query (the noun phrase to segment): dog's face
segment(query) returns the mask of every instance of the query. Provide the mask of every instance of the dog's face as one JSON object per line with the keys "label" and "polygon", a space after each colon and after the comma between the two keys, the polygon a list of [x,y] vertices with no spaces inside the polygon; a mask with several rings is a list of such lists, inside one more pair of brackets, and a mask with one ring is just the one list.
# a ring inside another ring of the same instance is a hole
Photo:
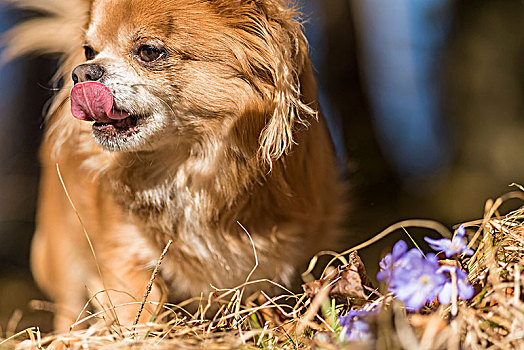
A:
{"label": "dog's face", "polygon": [[[236,78],[234,69],[227,64],[233,57],[219,45],[221,27],[218,16],[212,19],[211,7],[201,2],[153,0],[142,1],[136,0],[97,0],[92,4],[91,19],[86,35],[85,49],[86,63],[79,66],[72,72],[75,83],[94,81],[103,83],[109,90],[113,97],[112,113],[100,116],[95,113],[88,116],[94,119],[93,136],[100,145],[109,150],[135,150],[156,145],[169,135],[177,134],[186,139],[197,136],[215,118],[225,119],[242,106],[235,106],[241,98],[233,89],[247,90],[241,80]],[[95,89],[92,95],[100,95],[99,91]],[[88,94],[87,99],[95,99]]]}
{"label": "dog's face", "polygon": [[97,143],[109,151],[132,151],[157,148],[165,142],[197,142],[226,133],[241,118],[254,114],[260,116],[252,121],[259,135],[263,128],[273,138],[289,134],[285,127],[273,131],[266,125],[272,117],[283,119],[282,123],[289,125],[297,103],[290,100],[300,98],[298,87],[298,54],[303,43],[296,28],[285,28],[278,23],[278,18],[269,18],[268,10],[283,15],[280,1],[206,0],[94,0],[91,7],[90,22],[86,32],[84,49],[86,62],[76,67],[73,72],[74,87],[72,95],[73,113],[78,119],[93,120],[92,133]]}

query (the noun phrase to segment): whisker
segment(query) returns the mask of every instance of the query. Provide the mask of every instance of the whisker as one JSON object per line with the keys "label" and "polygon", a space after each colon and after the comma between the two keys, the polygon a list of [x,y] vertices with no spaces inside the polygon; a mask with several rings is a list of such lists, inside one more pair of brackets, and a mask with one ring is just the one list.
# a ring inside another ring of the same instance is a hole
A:
{"label": "whisker", "polygon": [[47,91],[55,92],[59,92],[67,89],[67,88],[63,86],[61,87],[51,87],[41,84],[42,83],[37,83],[37,86]]}

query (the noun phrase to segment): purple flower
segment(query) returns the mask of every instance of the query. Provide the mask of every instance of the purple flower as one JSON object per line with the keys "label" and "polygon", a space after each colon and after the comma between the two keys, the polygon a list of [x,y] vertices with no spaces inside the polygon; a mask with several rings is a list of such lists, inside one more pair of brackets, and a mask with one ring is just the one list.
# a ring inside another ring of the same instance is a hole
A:
{"label": "purple flower", "polygon": [[429,244],[432,249],[436,251],[443,251],[448,258],[454,255],[462,254],[469,255],[473,255],[473,250],[467,247],[467,241],[465,237],[465,229],[462,224],[457,230],[452,240],[446,239],[432,239],[425,236],[425,241]]}
{"label": "purple flower", "polygon": [[421,252],[416,249],[411,249],[398,260],[391,275],[389,290],[394,293],[397,298],[405,303],[407,309],[411,311],[417,311],[427,302],[433,301],[442,287],[446,280],[446,275],[437,272],[440,266],[438,262],[438,258],[433,254],[428,254],[425,259]]}
{"label": "purple flower", "polygon": [[[457,280],[456,284],[458,298],[465,300],[469,299],[474,295],[474,290],[472,286],[468,283],[467,275],[465,271],[454,266],[443,266],[438,269],[438,273],[446,276],[446,280],[444,284],[439,292],[438,297],[440,303],[446,305],[451,303],[451,299],[453,291],[453,285],[451,275],[453,273],[455,273]],[[446,275],[447,272],[450,275]]]}
{"label": "purple flower", "polygon": [[369,339],[370,336],[369,331],[369,325],[358,316],[358,311],[350,310],[346,316],[340,316],[339,319],[340,323],[343,327],[341,334],[341,341],[363,341]]}
{"label": "purple flower", "polygon": [[381,269],[377,276],[379,280],[389,283],[389,291],[393,292],[398,299],[404,302],[408,309],[415,311],[421,308],[425,303],[434,300],[446,279],[444,275],[436,273],[439,267],[438,260],[434,254],[429,254],[427,258],[424,258],[421,252],[416,249],[407,250],[407,244],[403,241],[399,241],[394,246],[391,254],[386,255],[379,265]]}
{"label": "purple flower", "polygon": [[407,249],[407,244],[403,240],[399,240],[394,246],[391,254],[387,254],[381,261],[379,265],[381,269],[377,275],[377,280],[388,283],[390,282],[393,271],[398,260],[406,253]]}
{"label": "purple flower", "polygon": [[342,341],[364,341],[370,339],[370,329],[368,323],[364,320],[368,317],[375,314],[378,310],[378,304],[374,303],[372,304],[368,304],[360,309],[356,310],[349,310],[346,316],[339,316],[339,320],[340,324],[343,328],[340,336]]}
{"label": "purple flower", "polygon": [[[466,272],[455,266],[440,266],[439,261],[435,254],[428,254],[426,259],[418,249],[407,250],[407,244],[403,241],[399,241],[394,246],[391,254],[386,255],[380,263],[381,270],[377,275],[378,280],[389,283],[388,290],[392,292],[398,300],[402,300],[409,311],[417,311],[426,303],[434,300],[437,296],[441,304],[450,304],[453,290],[452,273],[456,276],[457,297],[461,299],[470,299],[474,294],[473,288],[468,282]],[[444,251],[448,257],[457,254],[466,254],[470,255],[474,252],[466,246],[465,230],[462,225],[457,231],[453,240],[445,239],[438,240],[426,239],[433,249]],[[355,324],[359,319],[358,314],[348,314]],[[363,329],[364,325],[352,324],[355,329]]]}

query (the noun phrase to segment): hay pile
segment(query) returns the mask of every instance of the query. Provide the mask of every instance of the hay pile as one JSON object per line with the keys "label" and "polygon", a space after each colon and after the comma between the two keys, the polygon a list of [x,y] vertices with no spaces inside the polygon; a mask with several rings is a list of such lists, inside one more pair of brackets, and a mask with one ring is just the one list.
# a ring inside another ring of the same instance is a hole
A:
{"label": "hay pile", "polygon": [[[189,314],[181,310],[179,305],[164,304],[162,312],[148,323],[129,327],[107,322],[107,309],[78,322],[88,329],[44,336],[35,328],[27,329],[1,342],[0,349],[209,349],[252,348],[275,349],[307,349],[311,348],[334,349],[484,349],[489,348],[524,349],[524,295],[522,291],[524,270],[524,207],[505,216],[499,214],[498,209],[505,200],[516,197],[524,198],[522,191],[509,193],[487,204],[483,219],[465,224],[470,244],[476,252],[470,257],[461,259],[460,264],[468,271],[468,278],[475,290],[475,295],[469,300],[454,301],[451,305],[439,305],[436,301],[415,312],[407,312],[403,304],[386,291],[385,286],[374,288],[366,276],[364,266],[355,251],[375,242],[395,230],[415,226],[431,228],[448,237],[451,233],[440,224],[423,220],[410,220],[394,225],[369,241],[334,257],[326,267],[320,279],[314,280],[309,272],[318,263],[317,256],[311,261],[310,269],[302,276],[310,282],[304,285],[305,293],[296,295],[280,287],[283,293],[273,298],[262,292],[243,301],[243,286],[230,290],[218,290],[202,302],[197,314]],[[343,340],[344,331],[337,317],[350,311],[378,305],[379,311],[365,321],[369,327],[369,337],[360,342],[350,342]],[[210,318],[208,309],[213,304],[220,311]]]}

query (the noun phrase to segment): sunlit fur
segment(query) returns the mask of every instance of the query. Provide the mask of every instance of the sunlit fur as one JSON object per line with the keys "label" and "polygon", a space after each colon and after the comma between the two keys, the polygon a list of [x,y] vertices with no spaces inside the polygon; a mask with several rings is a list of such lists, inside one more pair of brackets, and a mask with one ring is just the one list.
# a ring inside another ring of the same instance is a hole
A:
{"label": "sunlit fur", "polygon": [[[294,11],[282,0],[96,0],[92,3],[75,0],[74,11],[55,0],[35,0],[39,5],[54,8],[56,13],[49,23],[69,20],[75,11],[75,21],[69,24],[70,36],[63,33],[40,51],[64,51],[64,47],[74,47],[66,54],[61,70],[66,85],[57,95],[50,110],[41,155],[43,168],[36,231],[33,244],[32,265],[36,280],[57,304],[56,328],[67,329],[83,307],[88,296],[104,287],[129,293],[110,292],[113,305],[141,298],[155,262],[170,238],[174,242],[161,266],[161,277],[174,301],[211,292],[212,286],[220,288],[235,287],[245,281],[255,262],[250,239],[240,224],[250,233],[255,245],[259,262],[252,279],[267,278],[290,285],[299,270],[316,251],[333,246],[342,209],[342,187],[338,179],[333,148],[322,116],[318,111],[315,83],[305,41]],[[102,80],[113,92],[117,107],[141,115],[138,133],[129,139],[93,137],[90,123],[73,119],[69,107],[70,75],[73,67],[85,62],[82,46],[87,42],[98,54],[90,63],[100,64],[108,71]],[[145,67],[134,56],[134,48],[144,37],[163,42],[168,55],[153,66]],[[23,36],[38,36],[38,22],[30,22],[11,34],[12,54],[30,51],[23,43]],[[121,322],[131,322],[137,307],[121,307],[116,310]],[[84,226],[80,222],[65,195],[57,175],[56,163]],[[103,283],[97,271],[95,261],[83,232],[84,227],[93,243],[97,261],[102,269]],[[155,287],[150,300],[160,300],[160,290]],[[104,295],[99,295],[100,303],[108,303]]]}

